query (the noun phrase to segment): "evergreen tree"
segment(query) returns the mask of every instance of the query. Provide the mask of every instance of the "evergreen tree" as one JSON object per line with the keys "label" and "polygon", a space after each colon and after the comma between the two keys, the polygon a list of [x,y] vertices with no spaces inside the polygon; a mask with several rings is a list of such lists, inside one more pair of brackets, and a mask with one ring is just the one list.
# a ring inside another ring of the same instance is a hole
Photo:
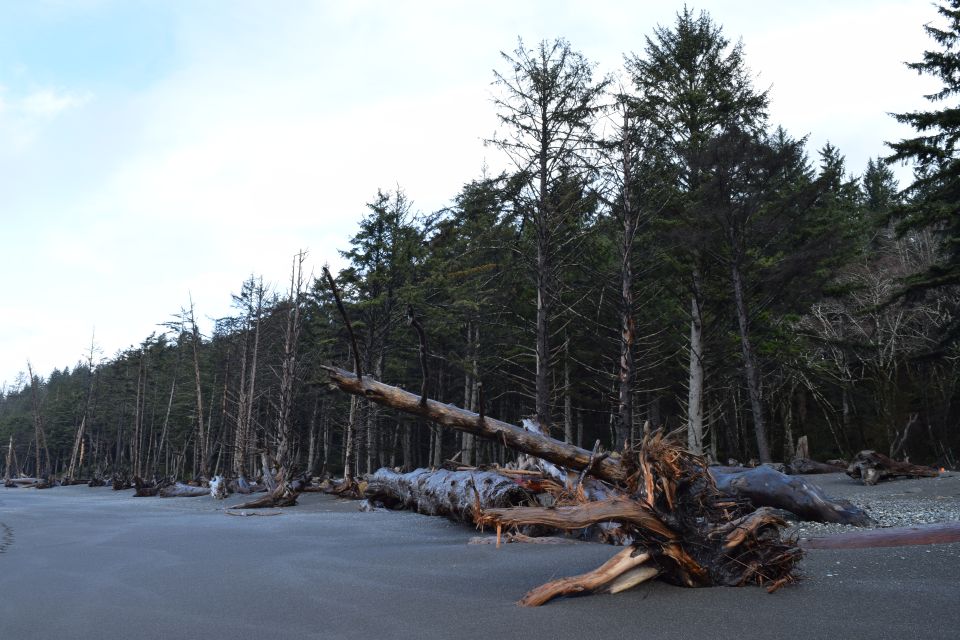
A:
{"label": "evergreen tree", "polygon": [[[912,70],[938,78],[944,84],[940,90],[925,97],[932,103],[943,106],[929,110],[895,114],[896,121],[911,125],[919,135],[889,145],[894,152],[886,161],[912,162],[915,166],[915,180],[905,191],[909,201],[892,212],[900,220],[898,231],[902,234],[919,229],[931,229],[942,236],[942,258],[923,272],[907,279],[901,294],[916,300],[928,291],[960,284],[960,157],[957,146],[960,135],[960,105],[955,104],[960,91],[960,0],[950,0],[936,9],[944,25],[927,24],[924,28],[941,49],[924,51],[923,61],[907,64]],[[950,324],[943,341],[954,341],[960,334],[960,317]]]}
{"label": "evergreen tree", "polygon": [[704,322],[711,233],[710,216],[696,205],[697,193],[705,180],[704,153],[711,140],[728,130],[759,131],[764,127],[768,100],[766,93],[754,89],[740,42],[733,46],[705,11],[697,15],[686,6],[678,15],[674,27],[657,27],[652,38],[646,38],[645,55],[628,57],[627,66],[639,95],[641,113],[658,131],[676,167],[677,204],[672,209],[670,223],[679,239],[673,255],[678,275],[689,295],[688,385],[687,419],[689,449],[699,453],[703,451],[704,417],[703,399],[705,382]]}

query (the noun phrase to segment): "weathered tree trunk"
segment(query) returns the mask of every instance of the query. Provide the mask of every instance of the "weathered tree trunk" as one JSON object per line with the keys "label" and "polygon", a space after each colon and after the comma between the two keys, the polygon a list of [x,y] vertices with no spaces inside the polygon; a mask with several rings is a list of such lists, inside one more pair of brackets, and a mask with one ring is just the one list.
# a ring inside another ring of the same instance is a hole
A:
{"label": "weathered tree trunk", "polygon": [[882,480],[904,477],[912,478],[921,477],[936,477],[940,474],[936,469],[904,462],[898,462],[880,453],[870,450],[865,450],[858,453],[846,470],[847,475],[855,479],[861,479],[864,484],[873,485]]}
{"label": "weathered tree trunk", "polygon": [[823,522],[832,522],[862,526],[866,526],[873,523],[872,519],[861,509],[848,501],[828,497],[821,488],[800,478],[785,475],[767,466],[760,466],[748,469],[716,467],[709,468],[719,490],[729,495],[748,498],[757,507],[768,506],[790,511],[802,519]]}
{"label": "weathered tree trunk", "polygon": [[932,524],[923,524],[906,527],[886,528],[854,532],[825,537],[803,539],[799,542],[803,548],[824,549],[853,549],[935,544],[948,544],[960,542],[960,521]]}
{"label": "weathered tree trunk", "polygon": [[[550,438],[529,432],[519,427],[488,417],[481,419],[478,414],[429,399],[425,405],[421,405],[419,396],[368,378],[359,379],[353,374],[337,367],[324,367],[334,384],[345,392],[364,397],[373,402],[433,421],[437,424],[501,442],[508,447],[543,459],[571,469],[584,469],[591,461],[591,452]],[[593,465],[591,472],[595,476],[615,482],[623,480],[624,472],[621,466],[608,456]]]}
{"label": "weathered tree trunk", "polygon": [[793,475],[804,475],[813,474],[836,473],[846,471],[846,466],[837,464],[823,463],[806,458],[796,458],[786,465],[786,473]]}
{"label": "weathered tree trunk", "polygon": [[621,298],[620,302],[621,328],[619,380],[619,432],[615,446],[620,447],[629,436],[633,422],[632,385],[635,367],[634,360],[635,324],[633,318],[633,245],[637,230],[637,221],[632,194],[633,184],[633,170],[632,163],[634,152],[632,146],[631,123],[628,109],[624,108],[623,114],[621,159],[622,183],[621,187],[623,204],[622,212],[621,260]]}
{"label": "weathered tree trunk", "polygon": [[280,381],[277,424],[278,443],[275,457],[280,467],[280,484],[290,480],[294,463],[293,458],[293,433],[291,419],[293,399],[293,390],[297,375],[297,355],[302,324],[301,303],[303,288],[303,264],[307,255],[302,250],[294,257],[291,273],[287,317],[285,326]]}
{"label": "weathered tree trunk", "polygon": [[177,482],[174,484],[160,488],[157,494],[161,497],[167,498],[180,497],[198,497],[211,495],[208,487],[202,487],[193,486]]}
{"label": "weathered tree trunk", "polygon": [[691,296],[691,318],[690,322],[689,355],[688,408],[687,406],[688,434],[687,446],[690,451],[698,455],[702,453],[703,437],[703,405],[704,377],[702,311],[700,300],[700,292],[701,288],[699,270],[695,268],[693,272],[693,292]]}
{"label": "weathered tree trunk", "polygon": [[[358,410],[359,401],[357,396],[351,397],[349,414],[345,437],[344,438],[344,480],[347,482],[353,482],[354,478],[354,443],[356,427],[356,418]],[[364,377],[363,383],[367,383],[369,379]],[[351,374],[344,372],[349,377]]]}
{"label": "weathered tree trunk", "polygon": [[199,350],[200,334],[195,321],[192,297],[190,303],[190,319],[192,335],[192,348],[195,379],[197,422],[197,438],[198,454],[194,457],[199,457],[199,473],[205,477],[209,477],[209,471],[207,467],[207,453],[204,446],[206,442],[204,419],[203,414],[203,403],[199,359]]}
{"label": "weathered tree trunk", "polygon": [[5,463],[5,467],[4,486],[9,487],[13,485],[12,478],[14,474],[13,470],[13,436],[10,434]]}
{"label": "weathered tree trunk", "polygon": [[459,521],[472,522],[479,514],[478,507],[510,507],[528,503],[531,499],[530,494],[511,479],[497,473],[486,471],[459,471],[418,469],[409,473],[401,474],[386,468],[381,468],[369,478],[364,496],[374,504],[379,503],[391,509],[410,509],[426,515],[443,515]]}

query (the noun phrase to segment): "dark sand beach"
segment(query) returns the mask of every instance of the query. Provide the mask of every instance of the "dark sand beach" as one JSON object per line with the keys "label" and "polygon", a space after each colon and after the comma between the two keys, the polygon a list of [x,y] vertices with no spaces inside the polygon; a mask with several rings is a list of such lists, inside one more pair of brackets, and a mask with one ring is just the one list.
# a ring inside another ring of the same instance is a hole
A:
{"label": "dark sand beach", "polygon": [[[45,490],[0,488],[0,639],[60,638],[492,638],[806,638],[960,638],[960,544],[850,550],[811,550],[802,563],[803,581],[770,595],[760,588],[683,589],[654,581],[624,594],[561,599],[534,610],[514,605],[527,589],[553,578],[593,569],[617,549],[595,544],[559,545],[469,545],[475,531],[440,518],[401,512],[358,512],[357,504],[314,493],[302,496],[300,505],[273,517],[229,517],[222,508],[242,501],[239,495],[220,503],[208,497],[188,499],[132,498],[131,493],[77,486]],[[960,503],[960,476],[900,481],[867,488],[836,474],[811,478],[833,494],[867,502],[868,508],[899,510],[914,504],[919,512],[952,513]]]}

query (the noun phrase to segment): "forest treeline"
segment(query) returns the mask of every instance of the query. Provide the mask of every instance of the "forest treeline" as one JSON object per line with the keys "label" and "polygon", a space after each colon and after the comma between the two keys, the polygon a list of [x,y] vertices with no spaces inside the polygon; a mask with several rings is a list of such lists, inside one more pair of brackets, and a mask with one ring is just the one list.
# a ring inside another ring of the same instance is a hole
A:
{"label": "forest treeline", "polygon": [[[444,211],[418,212],[403,189],[377,192],[343,256],[348,266],[333,276],[356,335],[362,373],[418,393],[422,383],[416,323],[423,327],[427,343],[428,396],[513,423],[534,416],[556,437],[590,449],[598,438],[606,449],[618,449],[648,425],[686,430],[688,447],[718,460],[790,459],[800,436],[807,436],[814,458],[846,458],[862,448],[952,467],[960,443],[956,330],[958,250],[954,108],[896,116],[916,128],[918,137],[892,144],[891,156],[851,170],[840,150],[829,144],[816,151],[768,119],[768,93],[754,85],[742,44],[732,44],[709,15],[684,9],[673,24],[655,29],[617,78],[597,77],[590,62],[563,39],[516,47],[495,72],[495,101],[501,127],[488,143],[508,159],[512,170],[467,182]],[[272,287],[251,276],[234,296],[235,315],[217,320],[211,336],[200,335],[191,305],[142,343],[102,360],[92,346],[88,360],[44,377],[32,371],[0,394],[0,435],[10,470],[36,475],[254,475],[266,454],[285,468],[333,474],[438,465],[451,458],[471,465],[506,460],[513,455],[500,444],[453,433],[331,390],[320,366],[357,367],[327,278],[304,272],[305,253],[294,256],[289,283]],[[942,78],[945,88],[931,102],[955,98],[960,4],[954,0],[938,8],[946,27],[925,27],[938,46],[913,68]],[[917,180],[898,186],[889,161],[912,162]]]}

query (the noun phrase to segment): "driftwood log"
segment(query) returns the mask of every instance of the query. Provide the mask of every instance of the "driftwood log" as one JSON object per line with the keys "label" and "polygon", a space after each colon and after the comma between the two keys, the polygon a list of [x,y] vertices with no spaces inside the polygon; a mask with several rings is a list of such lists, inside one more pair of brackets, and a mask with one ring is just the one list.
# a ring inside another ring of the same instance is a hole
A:
{"label": "driftwood log", "polygon": [[[374,380],[368,376],[359,379],[354,374],[340,368],[327,366],[326,370],[332,382],[342,391],[368,399],[372,402],[424,418],[439,425],[500,442],[507,447],[542,459],[569,469],[583,470],[592,462],[591,451],[525,430],[521,427],[451,405],[431,400],[421,404],[420,396]],[[626,477],[622,464],[609,457],[594,461],[590,474],[612,483],[622,482]]]}
{"label": "driftwood log", "polygon": [[879,481],[903,477],[907,478],[926,477],[937,477],[940,473],[934,468],[896,461],[885,455],[872,450],[865,450],[858,453],[846,470],[847,475],[855,479],[861,479],[865,485],[875,485]]}
{"label": "driftwood log", "polygon": [[304,474],[292,478],[291,482],[278,482],[273,491],[267,491],[265,495],[260,498],[230,507],[232,509],[249,509],[272,508],[288,507],[296,505],[299,493],[310,484],[310,478]]}
{"label": "driftwood log", "polygon": [[161,497],[167,498],[182,497],[198,497],[210,495],[210,488],[193,486],[179,482],[177,482],[160,488],[157,494]]}
{"label": "driftwood log", "polygon": [[511,507],[532,502],[531,495],[518,484],[506,476],[491,471],[460,471],[419,469],[403,474],[382,467],[368,479],[364,495],[374,506],[380,505],[393,509],[409,509],[425,515],[439,515],[462,521],[472,522],[479,513],[478,507]]}
{"label": "driftwood log", "polygon": [[763,465],[751,468],[709,467],[720,491],[725,494],[747,498],[757,507],[767,506],[787,510],[804,520],[866,526],[873,524],[873,520],[860,508],[846,500],[829,498],[821,488],[800,478],[783,474],[768,466]]}
{"label": "driftwood log", "polygon": [[786,465],[785,472],[791,475],[803,475],[833,473],[843,472],[847,469],[847,464],[843,462],[836,464],[819,462],[808,458],[796,458]]}
{"label": "driftwood log", "polygon": [[826,537],[807,538],[800,541],[801,547],[817,549],[848,549],[955,543],[960,542],[960,521],[943,523],[915,525],[906,527],[885,528],[854,532]]}

